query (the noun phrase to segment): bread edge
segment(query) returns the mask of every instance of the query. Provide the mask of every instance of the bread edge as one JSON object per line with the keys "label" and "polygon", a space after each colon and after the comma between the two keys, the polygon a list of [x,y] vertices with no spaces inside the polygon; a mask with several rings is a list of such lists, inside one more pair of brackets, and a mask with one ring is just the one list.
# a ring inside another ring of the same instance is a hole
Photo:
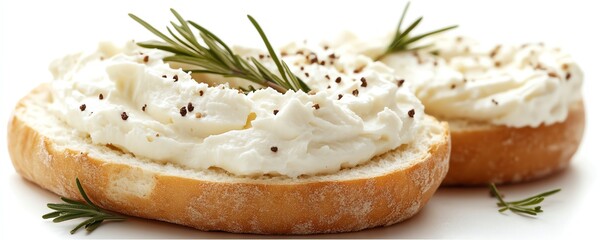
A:
{"label": "bread edge", "polygon": [[[86,153],[68,149],[58,150],[54,148],[52,140],[41,134],[21,119],[14,113],[8,124],[8,147],[12,162],[17,172],[26,179],[61,196],[82,200],[75,184],[75,177],[79,178],[87,193],[94,203],[103,208],[128,215],[180,224],[203,230],[265,234],[301,234],[347,232],[398,223],[413,216],[422,209],[439,186],[447,171],[450,152],[450,133],[446,122],[441,123],[446,130],[444,140],[431,146],[424,159],[409,167],[373,178],[338,181],[306,182],[297,184],[235,183],[213,182],[165,174],[144,168],[109,162],[91,157]],[[151,184],[151,191],[145,194],[116,192],[115,188],[123,187],[119,181],[124,181],[130,184]],[[47,90],[41,85],[19,102],[15,111],[25,107],[23,101],[32,95]],[[403,151],[402,147],[376,157],[386,157],[396,151]]]}
{"label": "bread edge", "polygon": [[567,119],[562,122],[546,125],[542,124],[537,127],[517,127],[498,126],[485,123],[476,128],[460,128],[450,123],[452,147],[449,172],[443,182],[444,186],[469,186],[484,185],[490,182],[499,184],[527,182],[548,176],[567,168],[571,160],[578,149],[583,136],[585,125],[585,117],[584,102],[580,100],[571,104]]}

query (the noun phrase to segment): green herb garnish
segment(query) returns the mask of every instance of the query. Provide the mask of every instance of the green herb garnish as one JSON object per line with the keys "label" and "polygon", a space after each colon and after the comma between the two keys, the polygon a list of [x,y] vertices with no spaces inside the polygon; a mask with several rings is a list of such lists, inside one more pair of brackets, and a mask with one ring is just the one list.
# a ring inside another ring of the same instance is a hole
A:
{"label": "green herb garnish", "polygon": [[417,19],[405,29],[401,29],[402,25],[404,19],[410,4],[410,2],[408,2],[405,7],[401,17],[396,28],[396,33],[393,38],[391,42],[384,53],[376,58],[377,61],[382,58],[391,53],[405,51],[411,51],[420,49],[425,48],[431,46],[431,44],[419,46],[412,46],[415,42],[429,36],[456,28],[459,25],[455,25],[446,27],[426,33],[421,34],[416,36],[410,36],[411,31],[416,28],[418,24],[422,21],[423,17],[420,17]]}
{"label": "green herb garnish", "polygon": [[57,223],[78,218],[89,218],[82,222],[69,232],[73,234],[83,226],[89,233],[93,231],[101,225],[105,221],[122,221],[126,219],[125,217],[110,213],[104,211],[94,204],[92,203],[83,189],[78,178],[76,178],[76,183],[79,191],[86,203],[82,203],[78,201],[62,197],[61,198],[65,203],[56,204],[52,203],[47,204],[47,207],[56,211],[41,216],[45,219],[53,218],[53,222]]}
{"label": "green herb garnish", "polygon": [[[165,57],[163,61],[181,63],[190,65],[197,68],[184,70],[199,73],[205,73],[216,74],[228,77],[235,77],[245,79],[265,87],[270,87],[282,93],[289,90],[309,92],[310,88],[298,77],[295,76],[285,62],[279,59],[261,27],[254,18],[248,15],[249,19],[260,35],[271,57],[279,71],[279,75],[273,73],[255,58],[251,57],[247,60],[236,54],[219,38],[214,34],[200,25],[194,22],[184,20],[173,8],[171,11],[177,19],[178,23],[170,22],[176,33],[169,27],[166,27],[171,38],[159,31],[143,20],[133,14],[129,14],[129,16],[164,41],[149,41],[136,43],[141,47],[160,49],[175,54],[172,56]],[[197,29],[199,37],[205,42],[205,47],[198,41],[193,29]]]}
{"label": "green herb garnish", "polygon": [[546,197],[561,191],[561,189],[557,189],[538,194],[539,195],[532,196],[522,200],[509,202],[505,202],[502,196],[499,192],[494,183],[489,184],[491,194],[495,196],[498,200],[497,206],[500,207],[498,211],[503,212],[507,210],[510,210],[515,213],[521,214],[536,215],[539,213],[543,212],[541,206],[534,206],[544,201],[545,197]]}

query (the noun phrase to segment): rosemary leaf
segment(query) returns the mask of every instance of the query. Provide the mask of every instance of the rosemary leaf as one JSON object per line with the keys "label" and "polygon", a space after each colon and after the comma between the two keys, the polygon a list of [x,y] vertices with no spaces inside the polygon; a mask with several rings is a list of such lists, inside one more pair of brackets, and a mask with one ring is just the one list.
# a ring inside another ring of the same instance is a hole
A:
{"label": "rosemary leaf", "polygon": [[558,192],[562,189],[557,189],[549,191],[526,198],[522,200],[508,202],[504,201],[502,196],[496,187],[494,183],[489,184],[491,194],[492,193],[498,200],[497,206],[499,207],[499,212],[503,212],[509,210],[515,213],[521,214],[536,215],[543,212],[542,208],[541,206],[529,207],[539,204],[544,201],[545,197],[549,196]]}
{"label": "rosemary leaf", "polygon": [[391,53],[407,51],[414,51],[431,46],[429,44],[417,47],[411,45],[415,42],[435,34],[443,32],[448,31],[459,26],[457,25],[449,26],[415,36],[411,36],[412,31],[418,26],[421,21],[422,21],[423,17],[420,17],[414,21],[406,28],[402,30],[402,25],[408,10],[410,3],[409,1],[405,6],[401,17],[396,27],[395,33],[393,38],[391,42],[383,53],[374,59],[379,60]]}
{"label": "rosemary leaf", "polygon": [[[167,27],[169,36],[161,32],[137,16],[129,13],[129,16],[163,41],[148,41],[136,43],[141,47],[158,49],[175,54],[162,59],[165,61],[186,64],[192,68],[188,70],[197,73],[217,74],[226,77],[235,77],[245,79],[265,87],[270,87],[282,93],[288,90],[309,92],[310,88],[298,77],[294,75],[284,61],[278,58],[264,31],[253,17],[247,16],[261,37],[278,71],[278,75],[273,73],[260,61],[254,57],[249,57],[247,60],[232,51],[227,44],[209,30],[194,22],[186,20],[175,10],[170,9],[178,22],[170,22],[171,27]],[[202,40],[203,44],[198,40]]]}
{"label": "rosemary leaf", "polygon": [[83,226],[89,233],[97,228],[98,228],[103,221],[121,221],[125,220],[125,217],[110,213],[102,210],[91,201],[85,192],[78,178],[76,178],[76,185],[82,197],[85,201],[85,203],[62,197],[60,198],[66,203],[55,204],[51,203],[47,204],[48,207],[56,211],[43,215],[42,218],[47,219],[52,218],[55,223],[81,218],[89,218],[82,222],[69,232],[73,234]]}

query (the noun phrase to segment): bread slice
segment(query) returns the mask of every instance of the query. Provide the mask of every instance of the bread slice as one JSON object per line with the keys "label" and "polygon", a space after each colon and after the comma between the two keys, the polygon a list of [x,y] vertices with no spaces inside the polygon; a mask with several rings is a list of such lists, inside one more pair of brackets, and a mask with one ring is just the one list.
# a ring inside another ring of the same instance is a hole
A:
{"label": "bread slice", "polygon": [[88,136],[69,127],[48,112],[48,106],[52,101],[47,85],[40,85],[18,103],[8,127],[8,146],[14,167],[23,177],[59,195],[82,200],[75,185],[75,177],[79,178],[92,201],[103,208],[129,215],[175,223],[205,230],[215,230],[232,232],[270,234],[302,234],[356,231],[362,229],[393,224],[411,217],[423,207],[439,186],[447,171],[450,151],[450,137],[447,124],[426,116],[425,123],[416,140],[412,143],[375,157],[368,163],[331,174],[315,176],[304,176],[294,179],[280,176],[246,177],[235,176],[218,169],[202,170],[192,170],[169,164],[162,164],[142,159],[106,146],[92,144]]}
{"label": "bread slice", "polygon": [[578,148],[582,138],[585,124],[585,117],[583,101],[572,102],[567,119],[562,122],[546,126],[517,128],[464,121],[449,121],[452,141],[452,147],[449,171],[443,183],[445,185],[483,185],[490,182],[499,183],[512,183],[528,181],[546,176],[566,168]]}

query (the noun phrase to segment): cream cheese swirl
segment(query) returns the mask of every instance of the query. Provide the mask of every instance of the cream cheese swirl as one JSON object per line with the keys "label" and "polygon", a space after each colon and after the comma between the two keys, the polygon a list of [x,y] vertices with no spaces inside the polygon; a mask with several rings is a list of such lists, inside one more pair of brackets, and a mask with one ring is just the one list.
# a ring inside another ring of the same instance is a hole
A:
{"label": "cream cheese swirl", "polygon": [[[382,62],[395,69],[397,76],[406,80],[413,91],[425,106],[427,113],[443,119],[452,120],[457,119],[484,122],[512,127],[518,127],[546,125],[564,121],[567,117],[571,104],[582,99],[581,92],[583,73],[574,60],[566,53],[557,48],[549,47],[542,44],[534,44],[514,45],[510,44],[496,45],[482,44],[465,37],[442,37],[433,41],[433,47],[412,53],[392,53],[383,58]],[[339,40],[339,47],[342,51],[359,53],[374,57],[383,52],[387,38],[378,39],[374,41],[363,41],[348,33],[345,37],[349,43]],[[437,55],[431,54],[437,50]]]}
{"label": "cream cheese swirl", "polygon": [[[140,49],[131,42],[122,48],[103,43],[95,52],[70,55],[56,61],[50,67],[55,79],[51,84],[53,100],[50,111],[80,133],[89,136],[93,144],[112,145],[136,156],[154,161],[171,163],[190,169],[220,168],[234,175],[242,176],[265,175],[284,175],[292,177],[336,172],[345,167],[351,167],[367,162],[373,157],[412,141],[423,116],[423,106],[407,88],[400,88],[395,84],[393,70],[364,56],[344,54],[328,49],[300,44],[291,44],[282,49],[283,57],[295,73],[317,93],[313,94],[290,91],[283,94],[269,88],[245,94],[224,84],[212,85],[196,82],[190,74],[172,67],[161,60],[167,53],[157,50]],[[258,54],[258,50],[237,49],[243,55]],[[275,69],[271,64],[264,53],[263,62]]]}

